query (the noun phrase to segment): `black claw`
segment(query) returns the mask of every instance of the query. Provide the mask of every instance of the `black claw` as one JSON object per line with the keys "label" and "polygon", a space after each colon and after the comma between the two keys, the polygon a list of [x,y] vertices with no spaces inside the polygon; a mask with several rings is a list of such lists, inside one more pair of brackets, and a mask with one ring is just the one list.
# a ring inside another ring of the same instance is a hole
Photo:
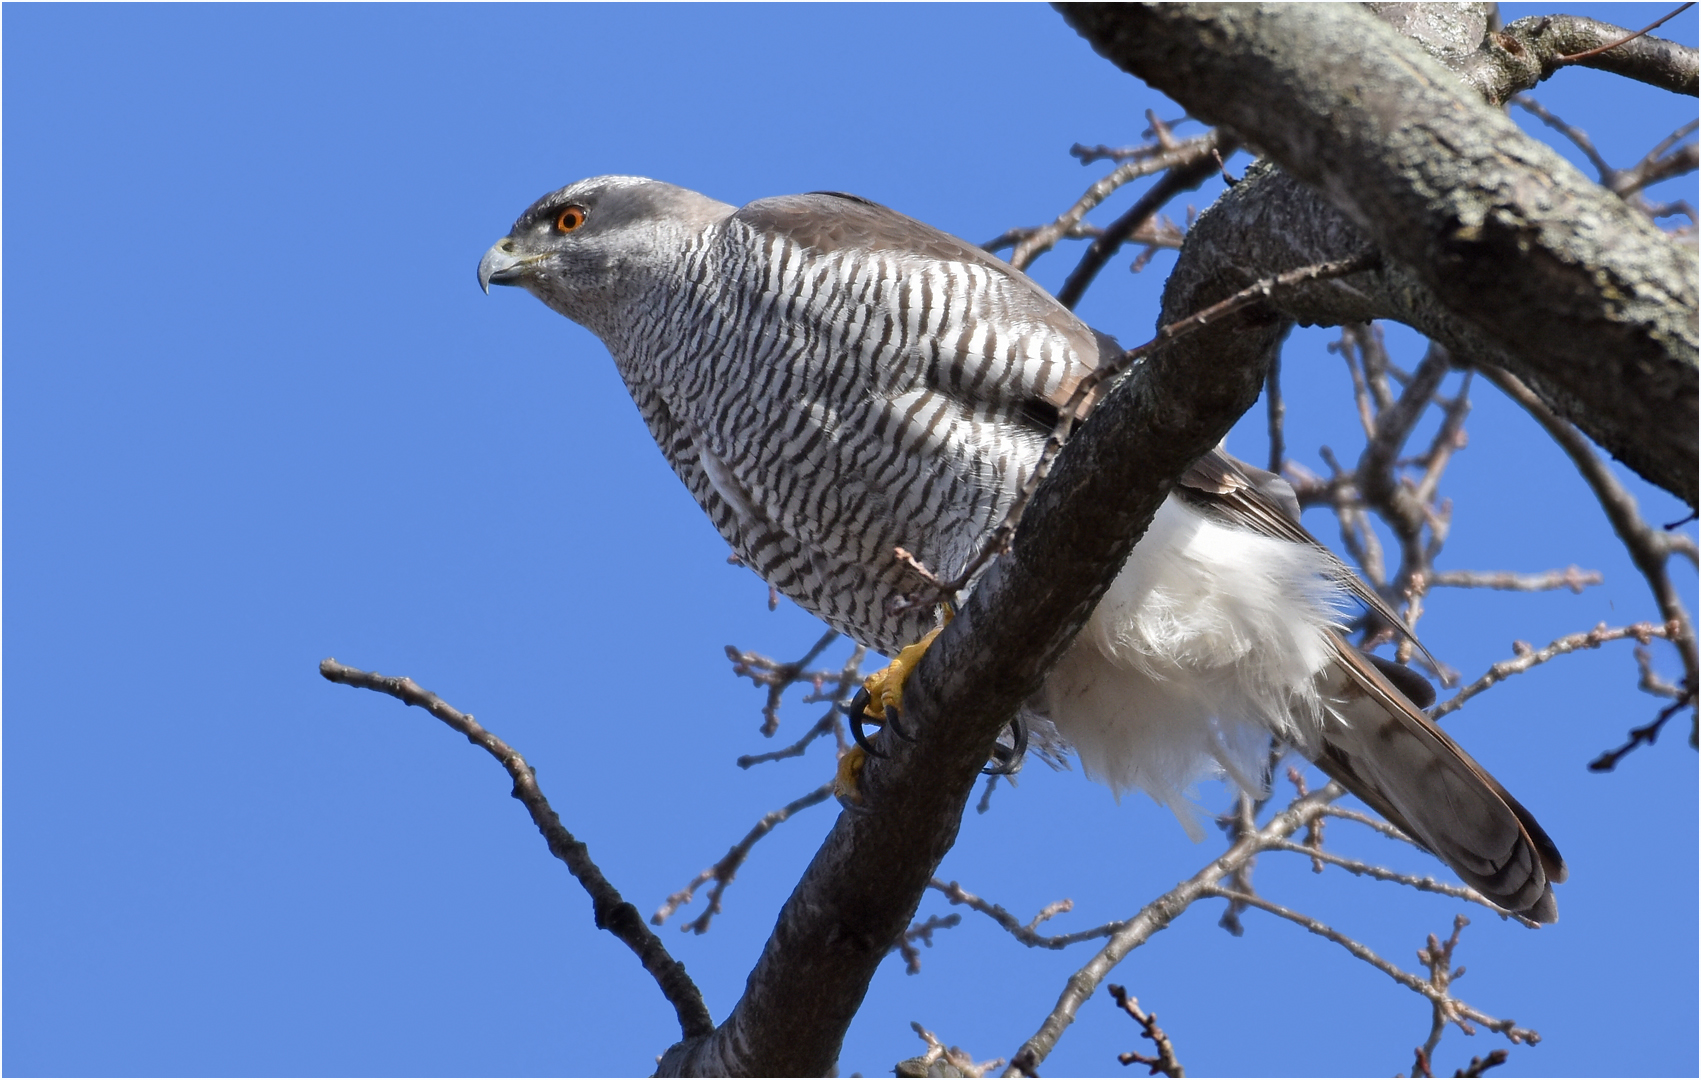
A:
{"label": "black claw", "polygon": [[1011,775],[1019,771],[1028,744],[1029,734],[1027,725],[1021,718],[1011,720],[1009,725],[1013,735],[1013,744],[1008,747],[996,744],[993,750],[993,760],[996,764],[983,768],[982,773],[986,775]]}
{"label": "black claw", "polygon": [[847,714],[847,719],[854,742],[870,756],[884,758],[888,755],[874,747],[863,730],[863,725],[869,721],[865,711],[871,702],[871,697],[866,688],[861,688],[853,698]]}

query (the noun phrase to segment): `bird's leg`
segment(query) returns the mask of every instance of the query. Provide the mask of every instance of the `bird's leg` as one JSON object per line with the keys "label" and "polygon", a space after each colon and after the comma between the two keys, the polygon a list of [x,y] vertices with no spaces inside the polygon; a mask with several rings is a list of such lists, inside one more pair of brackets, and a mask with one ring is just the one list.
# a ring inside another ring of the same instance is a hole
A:
{"label": "bird's leg", "polygon": [[[835,793],[841,801],[860,803],[857,780],[868,756],[887,757],[867,736],[864,727],[871,720],[891,729],[898,736],[913,743],[915,737],[900,726],[904,685],[943,628],[942,624],[913,644],[902,649],[892,663],[866,678],[847,710],[847,721],[856,745],[841,755],[835,779]],[[982,771],[990,775],[1009,775],[1018,771],[1026,751],[1029,735],[1028,726],[1019,717],[1009,722],[1013,740],[1009,746],[995,745],[992,764]],[[944,609],[943,623],[948,625],[953,613],[948,604]]]}
{"label": "bird's leg", "polygon": [[[889,727],[897,735],[912,743],[915,739],[900,726],[903,686],[928,648],[939,635],[942,626],[929,632],[917,642],[902,649],[888,666],[867,677],[848,708],[847,721],[856,745],[841,755],[835,779],[835,795],[843,802],[861,802],[856,782],[868,756],[883,757],[888,756],[875,747],[862,728],[870,720]],[[944,623],[950,622],[951,608],[945,606]]]}
{"label": "bird's leg", "polygon": [[909,741],[914,741],[912,736],[898,727],[898,717],[902,710],[903,687],[924,654],[941,632],[942,626],[931,631],[916,643],[902,648],[891,664],[866,678],[863,688],[853,703],[854,710],[858,701],[863,703],[862,713],[864,717],[892,726],[895,733]]}

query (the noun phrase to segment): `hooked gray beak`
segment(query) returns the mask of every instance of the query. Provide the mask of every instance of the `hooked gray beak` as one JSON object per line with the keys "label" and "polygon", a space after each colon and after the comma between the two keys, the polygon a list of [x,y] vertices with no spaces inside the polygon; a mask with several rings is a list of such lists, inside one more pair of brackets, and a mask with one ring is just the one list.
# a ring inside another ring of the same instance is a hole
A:
{"label": "hooked gray beak", "polygon": [[481,289],[488,295],[491,283],[501,285],[515,285],[519,283],[526,265],[535,260],[516,257],[511,251],[514,242],[505,237],[492,246],[481,259],[478,270],[478,278]]}

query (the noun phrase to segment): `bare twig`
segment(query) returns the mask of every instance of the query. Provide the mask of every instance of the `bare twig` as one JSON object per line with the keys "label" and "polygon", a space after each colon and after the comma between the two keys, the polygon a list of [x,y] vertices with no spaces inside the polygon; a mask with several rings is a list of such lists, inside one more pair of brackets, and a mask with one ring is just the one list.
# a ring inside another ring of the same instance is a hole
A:
{"label": "bare twig", "polygon": [[[893,1071],[897,1077],[917,1077],[958,1075],[966,1077],[982,1077],[1005,1063],[1003,1058],[977,1063],[970,1054],[956,1046],[945,1047],[935,1035],[917,1022],[911,1021],[911,1028],[927,1043],[928,1049],[924,1055],[898,1063]],[[955,1072],[947,1072],[939,1069],[937,1064],[941,1060]]]}
{"label": "bare twig", "polygon": [[833,677],[833,673],[807,673],[806,669],[840,636],[836,631],[828,630],[801,659],[784,664],[757,653],[742,651],[732,644],[725,647],[726,655],[732,663],[735,677],[749,677],[754,685],[768,688],[767,701],[762,711],[764,722],[761,731],[764,736],[773,736],[779,725],[778,711],[785,690],[799,682],[813,682],[818,691],[825,679]]}
{"label": "bare twig", "polygon": [[[1047,226],[1013,227],[979,246],[987,252],[995,253],[1006,248],[1012,248],[1039,235],[1042,231],[1051,227]],[[1057,239],[1094,239],[1104,232],[1101,227],[1085,221],[1080,221],[1070,226],[1058,235]]]}
{"label": "bare twig", "polygon": [[328,658],[320,663],[320,674],[329,681],[386,694],[406,704],[422,708],[489,753],[503,766],[513,780],[512,796],[523,803],[554,856],[562,861],[591,897],[596,927],[609,931],[633,951],[675,1009],[684,1039],[705,1036],[715,1027],[701,994],[681,964],[672,958],[658,937],[646,927],[636,908],[624,899],[591,859],[587,848],[563,826],[536,782],[535,770],[509,745],[476,722],[473,716],[459,711],[406,677],[389,677],[357,669]]}
{"label": "bare twig", "polygon": [[1164,928],[1200,898],[1212,894],[1216,882],[1262,850],[1270,839],[1287,839],[1317,813],[1344,794],[1342,786],[1332,782],[1321,789],[1294,799],[1261,829],[1241,836],[1231,847],[1190,878],[1148,903],[1131,919],[1115,925],[1108,942],[1085,965],[1070,977],[1061,996],[1038,1030],[1013,1056],[1004,1076],[1033,1076],[1084,1003],[1121,960]]}
{"label": "bare twig", "polygon": [[1519,94],[1511,98],[1509,103],[1516,105],[1540,119],[1543,123],[1557,131],[1576,146],[1595,168],[1603,185],[1611,187],[1606,183],[1615,170],[1600,154],[1585,132],[1561,119],[1543,106],[1539,101],[1527,94]]}
{"label": "bare twig", "polygon": [[1585,587],[1601,584],[1603,578],[1599,571],[1584,571],[1573,565],[1562,571],[1556,570],[1538,574],[1520,574],[1509,572],[1433,571],[1426,578],[1427,587],[1487,588],[1496,590],[1532,592],[1568,589],[1575,593],[1581,593]]}
{"label": "bare twig", "polygon": [[1308,844],[1297,844],[1290,841],[1277,841],[1269,844],[1266,850],[1288,852],[1305,855],[1315,862],[1336,866],[1355,875],[1406,886],[1422,892],[1428,892],[1460,899],[1486,907],[1505,918],[1512,918],[1531,928],[1536,928],[1540,925],[1522,916],[1505,911],[1474,890],[1467,887],[1440,882],[1430,876],[1404,874],[1358,860],[1344,857],[1319,849]]}
{"label": "bare twig", "polygon": [[1484,1057],[1473,1056],[1469,1065],[1464,1069],[1455,1071],[1455,1077],[1468,1077],[1472,1078],[1481,1077],[1490,1069],[1502,1065],[1507,1061],[1509,1056],[1507,1050],[1497,1048]]}
{"label": "bare twig", "polygon": [[1254,895],[1237,893],[1211,885],[1205,890],[1206,894],[1224,899],[1232,899],[1287,920],[1341,946],[1354,956],[1382,972],[1401,985],[1425,997],[1445,1012],[1447,1021],[1456,1024],[1468,1034],[1473,1034],[1472,1021],[1504,1036],[1514,1043],[1536,1044],[1541,1038],[1538,1032],[1517,1027],[1514,1020],[1493,1018],[1448,995],[1445,990],[1407,972],[1381,957],[1368,947],[1311,917]]}
{"label": "bare twig", "polygon": [[943,894],[952,904],[967,906],[988,916],[1019,941],[1028,947],[1059,950],[1080,942],[1109,936],[1126,924],[1122,922],[1109,923],[1087,930],[1053,936],[1041,935],[1035,932],[1038,926],[1056,915],[1073,910],[1073,902],[1067,899],[1051,903],[1025,925],[1007,910],[964,889],[955,881],[945,883],[934,877],[928,886]]}
{"label": "bare twig", "polygon": [[[1433,934],[1428,935],[1426,947],[1418,951],[1418,958],[1430,971],[1430,984],[1445,997],[1451,982],[1465,974],[1464,968],[1452,969],[1452,954],[1458,944],[1462,929],[1470,922],[1464,915],[1457,915],[1454,920],[1452,934],[1444,944]],[[1439,1044],[1449,1020],[1449,1011],[1441,1002],[1432,1000],[1432,1024],[1430,1033],[1419,1053],[1427,1066]]]}
{"label": "bare twig", "polygon": [[1653,745],[1665,723],[1688,704],[1684,699],[1663,708],[1652,722],[1644,726],[1631,729],[1628,740],[1620,746],[1604,753],[1589,763],[1589,770],[1596,772],[1611,772],[1625,756],[1641,745]]}
{"label": "bare twig", "polygon": [[1649,650],[1638,645],[1633,651],[1639,670],[1638,689],[1655,696],[1676,700],[1684,700],[1687,695],[1683,689],[1663,679],[1652,667],[1652,657]]}
{"label": "bare twig", "polygon": [[[1183,192],[1197,188],[1214,173],[1220,154],[1232,154],[1238,147],[1238,141],[1218,131],[1212,131],[1174,151],[1172,155],[1177,158],[1170,170],[1139,198],[1133,206],[1106,228],[1101,236],[1094,240],[1057,294],[1057,299],[1067,307],[1074,309],[1099,272],[1123,244],[1136,235],[1167,203]],[[1197,155],[1183,159],[1188,152]]]}
{"label": "bare twig", "polygon": [[1697,657],[1697,644],[1686,608],[1665,567],[1669,556],[1693,546],[1686,537],[1652,527],[1642,519],[1635,499],[1623,486],[1580,431],[1554,414],[1523,382],[1504,370],[1484,365],[1482,375],[1523,408],[1547,431],[1572,461],[1595,494],[1616,534],[1653,592],[1664,622],[1675,629],[1669,638],[1677,648],[1685,670],[1685,686],[1693,702],[1701,682],[1701,669]]}
{"label": "bare twig", "polygon": [[838,711],[836,707],[830,709],[796,742],[780,750],[753,755],[742,755],[734,761],[739,768],[746,769],[758,764],[800,756],[804,754],[809,744],[818,738],[833,733],[839,726],[837,715]]}
{"label": "bare twig", "polygon": [[834,784],[830,781],[820,787],[763,816],[749,831],[722,859],[696,876],[684,889],[670,895],[649,921],[660,926],[681,906],[691,902],[699,888],[711,880],[715,882],[709,893],[707,909],[698,918],[682,925],[681,930],[701,934],[707,931],[714,915],[722,912],[721,897],[756,843],[795,813],[824,801],[832,795]]}
{"label": "bare twig", "polygon": [[1397,828],[1386,822],[1352,809],[1333,805],[1329,805],[1318,811],[1321,816],[1333,817],[1355,822],[1371,829],[1389,839],[1417,846],[1414,841]]}
{"label": "bare twig", "polygon": [[962,916],[954,913],[946,916],[930,916],[923,922],[913,924],[893,946],[901,955],[905,961],[907,973],[912,975],[919,974],[921,969],[920,953],[915,944],[919,940],[925,947],[932,948],[932,935],[935,930],[952,928],[960,924]]}
{"label": "bare twig", "polygon": [[1609,164],[1595,147],[1585,132],[1561,119],[1529,95],[1513,96],[1511,102],[1531,113],[1572,142],[1585,155],[1596,170],[1601,184],[1653,218],[1684,212],[1682,208],[1660,213],[1666,208],[1649,205],[1640,195],[1644,188],[1666,179],[1693,171],[1697,168],[1698,158],[1695,143],[1671,148],[1697,129],[1697,121],[1690,121],[1681,126],[1655,146],[1635,165],[1627,169],[1619,169]]}
{"label": "bare twig", "polygon": [[1432,707],[1428,712],[1432,719],[1438,719],[1462,707],[1468,700],[1507,678],[1528,670],[1556,657],[1580,650],[1597,648],[1604,643],[1630,638],[1644,644],[1654,637],[1670,638],[1673,628],[1643,622],[1609,629],[1603,622],[1590,631],[1560,637],[1541,650],[1536,650],[1521,642],[1515,644],[1516,657],[1493,664],[1485,674],[1449,699]]}
{"label": "bare twig", "polygon": [[1185,1076],[1185,1070],[1176,1057],[1171,1039],[1157,1023],[1155,1015],[1142,1011],[1137,1000],[1120,985],[1112,984],[1106,988],[1118,1006],[1141,1026],[1143,1037],[1153,1042],[1158,1052],[1157,1057],[1150,1057],[1131,1051],[1117,1055],[1119,1062],[1125,1066],[1138,1063],[1148,1066],[1148,1075],[1155,1076],[1161,1073],[1167,1077],[1178,1078]]}
{"label": "bare twig", "polygon": [[1085,214],[1101,203],[1119,188],[1135,179],[1194,162],[1202,157],[1208,160],[1210,150],[1215,144],[1214,135],[1207,134],[1170,148],[1158,147],[1154,154],[1123,161],[1111,172],[1093,183],[1073,205],[1051,223],[1018,242],[1008,261],[1018,269],[1026,269],[1037,258],[1048,251],[1084,218]]}

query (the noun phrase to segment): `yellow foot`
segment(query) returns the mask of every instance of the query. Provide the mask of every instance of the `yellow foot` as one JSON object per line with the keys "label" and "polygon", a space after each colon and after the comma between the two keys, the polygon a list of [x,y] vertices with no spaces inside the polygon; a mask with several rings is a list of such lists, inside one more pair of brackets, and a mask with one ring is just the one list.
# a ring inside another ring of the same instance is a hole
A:
{"label": "yellow foot", "polygon": [[[871,720],[890,726],[902,737],[911,738],[896,726],[902,709],[903,688],[922,656],[940,633],[941,627],[929,632],[919,641],[900,650],[891,664],[866,678],[850,710],[849,721],[856,744],[840,755],[834,782],[835,796],[846,806],[863,802],[857,781],[870,755],[886,756],[868,742],[862,730],[863,721]],[[944,620],[947,624],[953,615],[950,606],[944,608]]]}
{"label": "yellow foot", "polygon": [[853,746],[840,755],[834,782],[834,795],[843,804],[861,804],[862,798],[857,786],[857,780],[866,762],[867,754],[861,747]]}
{"label": "yellow foot", "polygon": [[865,679],[864,687],[871,699],[864,712],[870,719],[887,721],[887,708],[902,710],[903,687],[924,653],[938,636],[942,628],[936,628],[915,643],[902,649],[892,663]]}

